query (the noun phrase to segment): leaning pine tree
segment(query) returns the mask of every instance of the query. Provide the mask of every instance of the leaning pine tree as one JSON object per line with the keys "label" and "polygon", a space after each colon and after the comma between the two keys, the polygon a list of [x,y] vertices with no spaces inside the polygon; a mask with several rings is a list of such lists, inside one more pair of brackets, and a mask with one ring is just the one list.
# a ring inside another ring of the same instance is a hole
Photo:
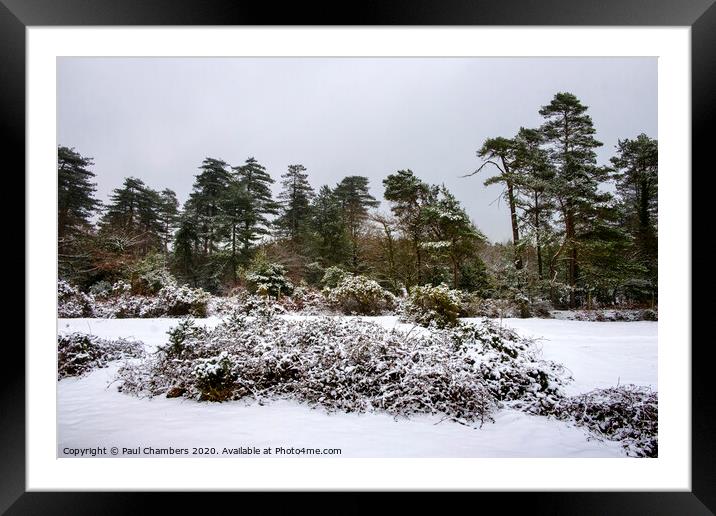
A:
{"label": "leaning pine tree", "polygon": [[493,165],[500,173],[485,180],[483,185],[501,184],[505,185],[504,197],[506,198],[509,207],[514,251],[514,263],[517,270],[522,269],[523,265],[520,249],[520,237],[517,212],[518,176],[515,163],[516,145],[514,140],[502,137],[487,138],[476,154],[485,161],[478,169],[467,176],[475,175],[488,165]]}

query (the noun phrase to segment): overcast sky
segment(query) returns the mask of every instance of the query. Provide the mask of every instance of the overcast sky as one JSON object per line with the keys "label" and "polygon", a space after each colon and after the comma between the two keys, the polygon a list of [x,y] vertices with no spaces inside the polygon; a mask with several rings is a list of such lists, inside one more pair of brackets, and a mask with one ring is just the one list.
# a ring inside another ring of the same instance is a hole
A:
{"label": "overcast sky", "polygon": [[[346,175],[364,175],[370,179],[372,194],[382,201],[382,178],[397,170],[409,168],[427,183],[444,183],[460,200],[477,226],[493,241],[504,241],[510,238],[509,219],[504,202],[495,202],[501,192],[500,187],[481,184],[488,175],[460,178],[480,166],[476,151],[487,137],[514,135],[521,126],[537,127],[542,121],[537,111],[559,91],[570,91],[587,105],[603,147],[598,150],[599,163],[608,163],[618,139],[632,138],[642,132],[657,139],[657,58],[58,58],[58,144],[74,148],[84,156],[94,157],[98,197],[103,200],[129,176],[137,176],[154,189],[172,188],[183,203],[187,198],[203,158],[215,157],[237,166],[253,155],[278,182],[289,164],[300,163],[307,168],[312,186],[333,185]],[[384,201],[379,210],[390,210]]]}

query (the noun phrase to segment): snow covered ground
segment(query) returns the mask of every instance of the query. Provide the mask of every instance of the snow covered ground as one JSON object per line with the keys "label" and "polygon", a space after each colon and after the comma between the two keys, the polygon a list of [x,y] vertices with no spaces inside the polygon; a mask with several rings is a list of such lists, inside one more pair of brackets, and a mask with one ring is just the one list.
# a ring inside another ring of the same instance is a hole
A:
{"label": "snow covered ground", "polygon": [[[117,446],[121,457],[123,448],[133,449],[139,447],[186,449],[191,453],[195,447],[213,448],[220,457],[224,449],[268,448],[340,450],[340,457],[624,457],[619,443],[590,438],[585,430],[568,423],[511,410],[500,410],[494,420],[474,429],[433,416],[416,416],[406,419],[378,413],[358,414],[329,413],[294,402],[282,400],[263,405],[246,401],[215,403],[163,398],[141,399],[120,393],[111,383],[119,363],[78,378],[67,378],[58,382],[58,456],[69,456],[73,449]],[[503,319],[502,324],[512,327],[525,336],[538,337],[545,358],[559,362],[568,368],[575,381],[566,388],[569,395],[627,382],[657,388],[657,322],[588,322],[542,319]],[[166,331],[177,324],[177,319],[59,319],[59,333],[78,331],[105,337],[129,337],[144,341],[149,351],[166,342]],[[389,328],[396,327],[409,331],[413,326],[398,323],[396,317],[366,317]],[[197,319],[198,324],[216,325],[219,318]]]}

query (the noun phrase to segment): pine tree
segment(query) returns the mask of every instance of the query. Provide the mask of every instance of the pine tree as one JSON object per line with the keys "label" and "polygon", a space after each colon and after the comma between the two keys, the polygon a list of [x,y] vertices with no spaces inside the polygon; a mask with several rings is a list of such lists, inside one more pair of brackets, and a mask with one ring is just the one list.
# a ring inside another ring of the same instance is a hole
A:
{"label": "pine tree", "polygon": [[111,234],[123,241],[124,250],[136,255],[142,256],[153,250],[161,248],[163,228],[159,218],[160,202],[160,197],[158,193],[145,185],[141,179],[129,177],[124,180],[122,187],[114,189],[110,197],[110,201],[100,222],[101,231],[105,234]]}
{"label": "pine tree", "polygon": [[225,194],[220,201],[221,213],[219,219],[224,233],[228,234],[230,250],[230,264],[232,279],[235,285],[237,281],[238,254],[240,241],[244,240],[244,254],[248,253],[248,249],[251,239],[246,237],[249,233],[254,217],[252,211],[252,201],[245,184],[236,179],[232,179],[227,188]]}
{"label": "pine tree", "polygon": [[372,213],[369,218],[376,226],[378,230],[377,237],[379,253],[375,260],[379,265],[375,267],[375,275],[379,283],[387,285],[392,292],[399,292],[406,283],[401,281],[399,262],[400,257],[398,241],[399,240],[400,224],[399,220],[393,215],[387,215],[380,213]]}
{"label": "pine tree", "polygon": [[101,208],[101,203],[94,196],[97,187],[93,181],[95,174],[89,169],[93,164],[92,158],[82,156],[72,148],[60,146],[58,151],[58,268],[60,277],[68,279],[74,283],[79,283],[88,279],[88,273],[93,270],[92,257],[94,235],[92,217]]}
{"label": "pine tree", "polygon": [[425,208],[431,201],[435,191],[428,184],[417,178],[411,170],[400,170],[384,179],[383,184],[385,188],[384,197],[391,202],[391,211],[399,219],[404,233],[410,238],[415,258],[415,266],[418,285],[422,284],[423,254],[422,243],[425,237],[425,229],[426,223],[424,213]]}
{"label": "pine tree", "polygon": [[318,256],[324,266],[343,265],[350,259],[350,243],[341,203],[333,190],[329,186],[325,185],[320,188],[311,205],[310,212],[311,218],[309,224],[311,229],[313,250]]}
{"label": "pine tree", "polygon": [[363,176],[347,176],[337,185],[334,191],[335,196],[339,200],[351,244],[351,264],[354,272],[359,271],[359,256],[360,252],[359,245],[359,240],[361,228],[368,215],[368,209],[372,207],[377,207],[380,203],[369,192],[368,184],[369,182],[368,178]]}
{"label": "pine tree", "polygon": [[73,149],[61,146],[58,149],[58,236],[61,247],[67,238],[72,238],[76,233],[86,231],[91,225],[90,219],[102,204],[94,196],[96,189],[96,184],[91,181],[96,175],[87,168],[94,164],[92,158],[82,156]]}
{"label": "pine tree", "polygon": [[310,209],[315,193],[308,181],[305,167],[299,164],[288,166],[288,171],[282,175],[282,190],[278,197],[282,202],[279,218],[275,222],[281,233],[288,237],[295,244],[300,244],[306,232],[311,216]]}
{"label": "pine tree", "polygon": [[465,177],[475,175],[488,165],[492,165],[499,170],[499,174],[484,180],[484,186],[503,183],[505,187],[504,195],[508,203],[513,238],[514,256],[515,267],[519,270],[523,265],[520,250],[520,240],[517,209],[517,201],[518,175],[515,169],[516,149],[514,140],[502,137],[488,138],[477,152],[477,156],[485,160],[478,169]]}
{"label": "pine tree", "polygon": [[278,214],[278,206],[272,197],[271,185],[274,181],[264,167],[257,162],[253,157],[249,157],[244,165],[233,168],[240,186],[231,190],[239,196],[243,191],[246,197],[244,201],[237,200],[238,205],[245,201],[245,209],[239,231],[239,239],[242,244],[242,252],[246,263],[250,259],[253,245],[261,236],[269,233],[269,216]]}
{"label": "pine tree", "polygon": [[104,227],[127,232],[134,232],[138,227],[138,216],[140,200],[146,190],[146,186],[142,180],[133,177],[129,177],[124,180],[122,187],[114,189],[110,197],[110,201],[106,208],[100,224]]}
{"label": "pine tree", "polygon": [[576,307],[576,288],[578,277],[578,260],[579,226],[587,214],[599,203],[608,199],[608,195],[600,195],[597,189],[600,181],[606,178],[605,170],[596,166],[596,154],[594,149],[603,144],[594,138],[595,131],[591,118],[586,112],[588,108],[582,104],[576,96],[570,93],[557,93],[549,104],[543,107],[539,112],[545,120],[540,130],[544,137],[551,163],[556,172],[550,188],[560,210],[564,227],[564,239],[561,249],[567,252],[567,281],[570,287],[570,307]]}
{"label": "pine tree", "polygon": [[616,303],[623,300],[617,297],[620,292],[637,278],[643,276],[644,269],[634,258],[632,240],[622,221],[620,205],[610,198],[609,202],[597,203],[582,222],[579,238],[580,260],[580,269],[579,284],[585,290],[587,308],[591,308],[595,297],[602,301]]}
{"label": "pine tree", "polygon": [[196,230],[202,245],[202,254],[209,256],[217,250],[222,238],[222,231],[220,207],[232,178],[226,162],[207,157],[199,168],[201,172],[196,177],[187,205],[195,216],[197,226]]}
{"label": "pine tree", "polygon": [[611,158],[614,169],[613,177],[616,181],[616,189],[623,206],[626,225],[635,239],[639,262],[647,268],[651,280],[656,283],[658,246],[657,241],[658,201],[658,141],[642,133],[632,140],[628,139],[618,141],[617,155]]}
{"label": "pine tree", "polygon": [[554,204],[549,194],[549,186],[554,177],[554,170],[550,165],[546,151],[540,147],[543,142],[543,136],[538,130],[521,128],[514,140],[514,168],[517,172],[518,196],[515,204],[522,209],[521,220],[527,229],[526,234],[531,235],[535,249],[537,264],[537,275],[540,280],[544,278],[543,249],[544,242],[551,236],[551,219],[554,208]]}
{"label": "pine tree", "polygon": [[139,231],[145,235],[145,245],[143,249],[144,255],[151,250],[163,247],[163,238],[164,226],[161,219],[162,199],[160,193],[150,188],[146,187],[139,198],[138,211],[138,217]]}
{"label": "pine tree", "polygon": [[163,189],[159,194],[158,217],[161,229],[160,233],[165,254],[169,252],[169,242],[172,240],[174,231],[179,221],[179,202],[174,191],[170,189]]}
{"label": "pine tree", "polygon": [[446,256],[451,265],[453,288],[458,288],[460,280],[459,273],[464,261],[469,257],[475,254],[476,246],[480,241],[485,240],[484,236],[480,234],[457,199],[443,184],[438,190],[438,195],[431,204],[425,208],[425,217],[430,234],[431,240],[422,245],[439,257]]}
{"label": "pine tree", "polygon": [[197,273],[199,266],[199,253],[200,249],[199,236],[196,230],[197,226],[197,219],[196,214],[192,212],[191,207],[187,206],[182,213],[178,222],[178,227],[174,239],[172,256],[173,270],[180,279],[189,283],[194,287],[199,287],[199,278]]}

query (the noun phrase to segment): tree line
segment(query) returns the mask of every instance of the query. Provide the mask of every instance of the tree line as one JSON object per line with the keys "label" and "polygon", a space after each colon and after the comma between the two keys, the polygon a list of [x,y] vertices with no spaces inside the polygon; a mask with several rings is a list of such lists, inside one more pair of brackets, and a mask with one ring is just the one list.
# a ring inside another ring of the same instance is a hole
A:
{"label": "tree line", "polygon": [[314,190],[305,166],[291,163],[280,177],[280,193],[274,198],[271,190],[275,180],[253,156],[235,167],[219,159],[207,157],[199,167],[190,196],[182,207],[172,189],[154,190],[136,177],[128,177],[103,206],[95,197],[93,160],[68,147],[58,147],[58,244],[60,276],[83,286],[120,277],[129,266],[149,256],[161,255],[167,267],[181,281],[219,293],[241,284],[243,273],[259,260],[282,263],[294,280],[318,286],[326,268],[335,266],[356,274],[369,275],[396,293],[416,285],[446,283],[452,287],[488,297],[545,299],[557,306],[590,306],[594,303],[655,302],[657,286],[658,153],[656,140],[644,134],[619,141],[609,166],[598,166],[595,149],[601,146],[587,108],[572,93],[559,93],[538,111],[544,120],[539,128],[522,128],[512,137],[489,137],[476,151],[481,164],[464,178],[493,171],[483,184],[499,184],[510,214],[511,242],[502,244],[489,243],[461,204],[444,185],[429,184],[408,169],[388,173],[381,185],[390,209],[381,211],[366,176],[352,175]]}

